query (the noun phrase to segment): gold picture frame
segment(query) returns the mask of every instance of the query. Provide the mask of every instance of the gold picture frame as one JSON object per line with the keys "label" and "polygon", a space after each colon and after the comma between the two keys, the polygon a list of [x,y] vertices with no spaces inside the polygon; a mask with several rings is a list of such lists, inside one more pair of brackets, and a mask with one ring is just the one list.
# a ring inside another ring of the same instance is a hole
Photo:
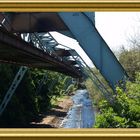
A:
{"label": "gold picture frame", "polygon": [[[59,11],[67,11],[65,12],[72,11],[124,11],[140,11],[140,0],[136,0],[132,1],[128,0],[75,0],[77,1],[71,0],[69,1],[63,0],[14,0],[1,0],[0,3],[0,11],[3,12],[3,11],[10,12],[45,12],[50,11],[54,12]],[[140,138],[140,129],[49,129],[41,129],[37,128],[29,129],[28,128],[24,129],[19,128],[17,129],[12,129],[14,128],[9,129],[5,128],[6,129],[0,129],[0,140],[8,140],[10,139],[15,140],[19,139],[24,140],[33,140],[37,139],[42,140],[48,139],[53,140],[70,140],[75,139],[80,140],[84,139],[89,140],[93,139],[94,140],[102,140],[100,139],[109,140],[118,140],[116,139],[125,140],[139,140]]]}

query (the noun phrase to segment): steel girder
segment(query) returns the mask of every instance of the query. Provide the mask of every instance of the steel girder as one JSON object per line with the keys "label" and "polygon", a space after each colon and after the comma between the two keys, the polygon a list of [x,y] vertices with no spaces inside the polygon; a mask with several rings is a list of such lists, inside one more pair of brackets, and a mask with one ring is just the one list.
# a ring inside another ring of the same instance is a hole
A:
{"label": "steel girder", "polygon": [[27,70],[28,70],[27,67],[23,66],[21,66],[14,79],[12,82],[12,83],[4,97],[4,99],[3,99],[1,104],[0,105],[0,116],[2,114],[5,109],[7,105],[11,99],[16,90],[24,76]]}
{"label": "steel girder", "polygon": [[120,81],[125,81],[127,75],[124,69],[119,62],[104,40],[99,33],[96,28],[94,24],[95,23],[91,21],[91,17],[88,16],[87,13],[77,12],[60,12],[58,14],[65,24],[69,29],[69,30],[73,35],[83,49],[93,62],[97,68],[104,77],[108,82],[110,86],[114,89],[115,89],[116,84]]}
{"label": "steel girder", "polygon": [[[10,13],[11,17],[10,22],[12,26],[12,31],[15,32],[30,32],[34,31],[38,32],[55,31],[66,34],[76,39],[95,65],[100,71],[100,72],[108,82],[113,89],[115,89],[115,85],[120,81],[124,81],[127,76],[126,72],[125,71],[112,52],[106,43],[100,35],[95,27],[94,22],[94,12],[65,12],[53,13],[47,12],[49,13]],[[44,29],[39,26],[42,25],[43,24]],[[25,20],[22,19],[27,19],[25,23]],[[16,23],[21,23],[19,24]],[[33,23],[31,24],[28,23]]]}
{"label": "steel girder", "polygon": [[74,68],[75,67],[69,65],[65,62],[63,62],[59,59],[54,56],[35,47],[31,44],[28,43],[14,35],[2,29],[0,29],[0,50],[1,54],[0,57],[0,61],[4,63],[10,63],[27,66],[31,67],[35,67],[48,69],[53,71],[57,71],[74,77],[80,77],[81,75],[81,73]]}

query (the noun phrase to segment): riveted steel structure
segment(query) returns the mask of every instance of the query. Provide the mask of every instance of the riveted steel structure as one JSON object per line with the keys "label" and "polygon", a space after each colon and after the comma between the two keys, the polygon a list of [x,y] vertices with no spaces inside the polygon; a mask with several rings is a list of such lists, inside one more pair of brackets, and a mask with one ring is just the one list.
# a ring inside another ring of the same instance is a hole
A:
{"label": "riveted steel structure", "polygon": [[94,24],[94,22],[92,22],[91,16],[87,15],[87,13],[77,12],[76,13],[74,12],[65,13],[61,12],[63,13],[58,13],[61,18],[69,29],[69,30],[77,40],[81,46],[90,58],[98,69],[100,70],[100,72],[105,78],[108,82],[110,86],[111,86],[114,90],[116,85],[119,81],[123,81],[126,79],[127,75],[125,71],[115,56],[106,43],[98,32]]}
{"label": "riveted steel structure", "polygon": [[[115,56],[106,43],[97,30],[95,26],[95,12],[58,12],[34,13],[30,13],[0,13],[0,62],[4,63],[8,63],[17,64],[22,66],[33,67],[48,69],[54,71],[60,72],[73,77],[78,78],[84,77],[86,75],[90,77],[104,94],[108,96],[106,93],[108,93],[103,84],[99,80],[92,72],[81,57],[72,49],[64,49],[57,47],[60,45],[50,33],[50,31],[56,31],[65,35],[73,38],[77,40],[79,44],[90,58],[100,72],[107,81],[114,91],[116,86],[120,81],[125,81],[127,74]],[[80,61],[75,58],[75,54],[80,60]],[[69,57],[73,57],[73,60],[68,59]],[[24,36],[22,40],[21,35]],[[84,68],[88,68],[88,71]],[[8,102],[5,101],[7,105]],[[28,38],[27,40],[24,38]]]}
{"label": "riveted steel structure", "polygon": [[9,13],[8,16],[10,16],[11,29],[9,30],[12,32],[21,32],[19,33],[28,32],[40,32],[57,31],[64,34],[72,37],[77,40],[86,53],[90,58],[100,72],[107,81],[112,88],[115,89],[115,85],[120,81],[124,81],[126,79],[127,75],[125,71],[117,59],[108,46],[104,40],[98,32],[95,26],[95,16],[94,12],[61,12],[57,13],[53,12],[49,13]]}

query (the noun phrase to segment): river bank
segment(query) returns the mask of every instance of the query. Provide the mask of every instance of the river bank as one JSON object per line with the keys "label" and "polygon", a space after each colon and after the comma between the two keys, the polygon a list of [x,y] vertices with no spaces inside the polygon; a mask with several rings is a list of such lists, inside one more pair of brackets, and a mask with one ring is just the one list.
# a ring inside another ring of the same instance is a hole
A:
{"label": "river bank", "polygon": [[31,122],[30,126],[32,127],[45,128],[59,128],[62,121],[66,116],[69,109],[73,104],[73,102],[70,96],[64,96],[62,99],[57,102],[57,106],[56,104],[52,109],[48,110],[46,114],[44,114],[40,115],[40,119],[39,120],[35,122]]}
{"label": "river bank", "polygon": [[40,120],[35,122],[33,122],[31,123],[31,127],[36,127],[41,128],[39,127],[46,128],[92,128],[94,124],[95,120],[94,110],[92,104],[92,102],[89,97],[89,92],[88,94],[87,90],[77,90],[74,95],[70,96],[66,96],[59,101],[58,101],[57,105],[48,111],[47,112],[47,113],[40,116]]}
{"label": "river bank", "polygon": [[[11,126],[9,127],[8,125],[8,128],[92,128],[94,124],[95,120],[94,110],[93,107],[91,99],[89,97],[89,93],[86,91],[88,90],[78,90],[76,91],[70,95],[63,96],[63,97],[59,99],[55,105],[45,113],[41,114],[38,115],[36,119],[28,124],[23,126],[19,124],[20,125]],[[7,126],[2,127],[4,128],[7,127]]]}

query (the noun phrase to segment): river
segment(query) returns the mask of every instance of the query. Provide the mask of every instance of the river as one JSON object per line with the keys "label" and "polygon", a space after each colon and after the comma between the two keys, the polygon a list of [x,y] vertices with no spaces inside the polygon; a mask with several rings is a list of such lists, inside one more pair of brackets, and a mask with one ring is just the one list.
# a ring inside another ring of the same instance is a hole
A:
{"label": "river", "polygon": [[62,128],[92,128],[94,126],[95,120],[95,115],[94,111],[95,112],[93,108],[92,101],[89,97],[89,94],[87,90],[85,89],[83,90],[77,90],[74,96],[71,97],[73,101],[73,105],[69,110],[66,117],[65,117],[60,126]]}

